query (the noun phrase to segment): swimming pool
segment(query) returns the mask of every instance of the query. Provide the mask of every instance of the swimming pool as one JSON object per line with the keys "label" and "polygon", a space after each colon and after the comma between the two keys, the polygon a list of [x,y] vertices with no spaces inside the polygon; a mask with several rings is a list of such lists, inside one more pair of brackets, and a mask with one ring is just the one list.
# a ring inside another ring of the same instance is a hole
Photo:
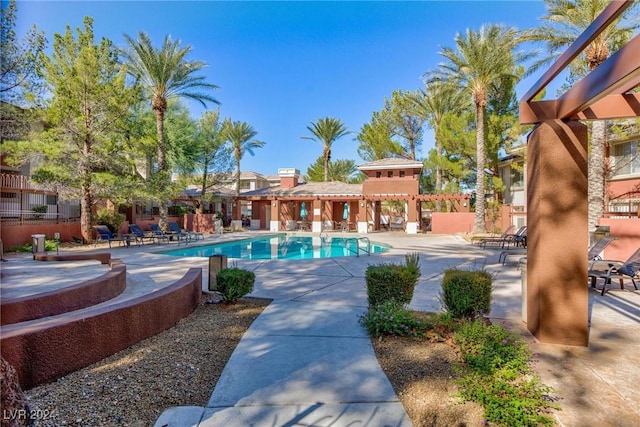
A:
{"label": "swimming pool", "polygon": [[[279,234],[203,246],[185,247],[168,251],[160,252],[166,255],[188,257],[208,257],[214,255],[226,255],[230,259],[305,259],[356,256],[359,252],[360,257],[367,254],[366,249],[369,243],[367,238],[325,236],[321,237],[300,236]],[[370,253],[377,253],[389,250],[391,246],[375,242],[370,242]]]}

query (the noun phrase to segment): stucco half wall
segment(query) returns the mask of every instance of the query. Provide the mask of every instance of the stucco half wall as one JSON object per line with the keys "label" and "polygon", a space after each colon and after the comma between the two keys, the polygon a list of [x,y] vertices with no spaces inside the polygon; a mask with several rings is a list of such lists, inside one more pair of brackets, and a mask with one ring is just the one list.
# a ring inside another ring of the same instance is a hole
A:
{"label": "stucco half wall", "polygon": [[132,299],[106,306],[97,306],[44,319],[39,319],[0,327],[0,345],[2,357],[16,369],[23,389],[29,389],[38,385],[52,381],[62,376],[87,366],[167,329],[192,312],[200,302],[202,283],[202,268],[192,268],[178,281],[155,292]]}

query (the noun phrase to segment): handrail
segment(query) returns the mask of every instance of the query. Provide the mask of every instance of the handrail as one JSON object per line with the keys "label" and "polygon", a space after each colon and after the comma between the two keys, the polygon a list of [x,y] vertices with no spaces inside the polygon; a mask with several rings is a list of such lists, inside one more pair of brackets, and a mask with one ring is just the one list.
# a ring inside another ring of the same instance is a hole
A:
{"label": "handrail", "polygon": [[[361,247],[359,243],[360,241],[361,240],[365,240],[367,243],[366,249],[363,248],[363,251],[369,256],[371,252],[371,246],[370,239],[367,237],[353,237],[345,239],[345,248],[351,252],[355,253],[358,258],[359,256],[360,251]],[[348,246],[349,241],[354,241],[356,245],[356,249],[355,251]]]}

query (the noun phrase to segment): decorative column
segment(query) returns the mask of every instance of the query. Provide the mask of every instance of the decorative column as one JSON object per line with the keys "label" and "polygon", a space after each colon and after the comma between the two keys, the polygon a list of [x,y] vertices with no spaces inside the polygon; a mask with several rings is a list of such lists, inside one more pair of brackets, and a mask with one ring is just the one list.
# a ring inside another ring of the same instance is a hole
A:
{"label": "decorative column", "polygon": [[280,200],[271,200],[271,214],[269,228],[270,231],[275,232],[280,231],[280,226],[281,222],[280,217]]}
{"label": "decorative column", "polygon": [[540,341],[547,343],[586,346],[588,342],[588,298],[586,250],[588,246],[587,205],[587,127],[576,121],[551,120],[542,123],[530,134],[527,146],[527,204],[528,208],[527,229],[528,250],[526,283],[527,327]]}
{"label": "decorative column", "polygon": [[407,234],[418,234],[418,219],[417,204],[415,200],[407,200],[405,205],[407,210],[407,221],[405,230]]}
{"label": "decorative column", "polygon": [[324,206],[324,202],[320,201],[321,200],[317,200],[310,203],[310,212],[312,220],[312,232],[316,233],[320,233],[322,230],[322,221]]}
{"label": "decorative column", "polygon": [[368,232],[368,204],[366,200],[359,200],[358,203],[358,214],[357,231],[358,233],[367,234]]}

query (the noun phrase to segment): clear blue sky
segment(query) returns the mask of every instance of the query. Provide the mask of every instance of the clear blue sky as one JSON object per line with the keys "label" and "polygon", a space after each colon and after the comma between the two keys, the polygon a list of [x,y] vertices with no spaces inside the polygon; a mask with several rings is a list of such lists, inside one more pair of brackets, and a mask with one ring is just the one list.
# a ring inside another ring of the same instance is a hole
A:
{"label": "clear blue sky", "polygon": [[[204,72],[208,81],[220,87],[214,95],[221,103],[221,116],[251,123],[258,132],[257,138],[267,144],[252,157],[247,154],[241,164],[243,170],[251,170],[265,174],[275,174],[280,167],[296,167],[304,174],[307,167],[323,152],[320,143],[300,138],[310,135],[306,127],[319,118],[330,116],[341,119],[353,133],[335,142],[333,146],[333,159],[353,159],[360,165],[355,136],[364,124],[370,121],[372,113],[381,109],[394,89],[415,90],[423,86],[420,76],[440,63],[439,49],[444,46],[454,47],[454,36],[468,28],[476,30],[486,23],[500,23],[522,29],[537,26],[545,10],[543,0],[481,1],[357,2],[131,1],[22,1],[18,0],[18,31],[20,35],[34,24],[45,33],[51,44],[54,33],[63,33],[68,24],[73,29],[81,27],[84,15],[93,17],[96,38],[107,37],[120,47],[124,46],[123,33],[136,37],[139,31],[146,31],[157,46],[167,34],[194,48],[189,59],[205,61],[208,65]],[[433,146],[432,133],[426,132],[421,157]],[[518,87],[519,98],[538,77],[539,73]],[[194,118],[201,116],[202,108],[192,104],[191,111]]]}

